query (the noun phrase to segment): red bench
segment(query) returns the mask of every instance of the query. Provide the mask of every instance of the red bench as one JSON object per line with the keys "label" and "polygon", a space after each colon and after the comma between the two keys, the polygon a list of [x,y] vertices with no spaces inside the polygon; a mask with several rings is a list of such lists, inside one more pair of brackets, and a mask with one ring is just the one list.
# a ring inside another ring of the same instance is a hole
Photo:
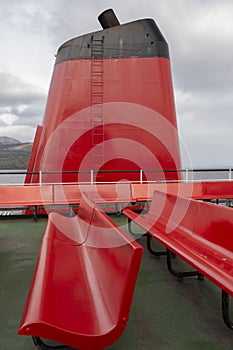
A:
{"label": "red bench", "polygon": [[0,186],[0,211],[7,210],[26,209],[33,208],[33,217],[36,222],[37,216],[37,207],[41,206],[45,207],[53,204],[53,189],[52,185],[45,185],[41,186],[37,185],[30,186],[16,185],[10,186]]}
{"label": "red bench", "polygon": [[171,193],[175,195],[192,198],[198,198],[202,196],[202,183],[200,182],[184,183],[186,182],[157,182],[155,183],[133,184],[131,184],[132,192],[132,199],[135,201],[151,201],[153,196],[154,191],[164,192]]}
{"label": "red bench", "polygon": [[50,213],[34,275],[18,334],[32,336],[36,346],[41,349],[51,349],[41,338],[50,339],[76,349],[102,349],[114,343],[125,329],[127,322],[141,260],[143,249],[139,244],[131,240],[129,236],[125,233],[103,212],[86,197],[81,202],[79,212],[77,217],[70,218],[62,216],[56,213]]}
{"label": "red bench", "polygon": [[[143,215],[139,215],[127,209],[122,212],[131,220],[147,231],[147,243],[152,252],[156,254],[150,246],[151,238],[155,239],[164,245],[167,249],[167,259],[169,271],[180,279],[184,277],[197,275],[198,277],[205,276],[222,289],[222,297],[223,317],[225,322],[229,328],[233,329],[233,324],[230,319],[229,314],[229,294],[233,297],[233,213],[232,209],[214,204],[202,202],[194,200],[160,192],[155,192],[153,198],[149,212]],[[198,271],[181,272],[175,271],[172,267],[172,261],[170,251],[181,258]]]}
{"label": "red bench", "polygon": [[11,186],[0,186],[0,206],[24,206],[43,205],[49,205],[53,204],[53,194],[52,185],[34,186],[13,185]]}
{"label": "red bench", "polygon": [[217,181],[213,182],[209,181],[210,182],[206,181],[207,182],[202,182],[203,188],[203,199],[207,198],[208,199],[232,199],[233,197],[233,182],[231,181]]}

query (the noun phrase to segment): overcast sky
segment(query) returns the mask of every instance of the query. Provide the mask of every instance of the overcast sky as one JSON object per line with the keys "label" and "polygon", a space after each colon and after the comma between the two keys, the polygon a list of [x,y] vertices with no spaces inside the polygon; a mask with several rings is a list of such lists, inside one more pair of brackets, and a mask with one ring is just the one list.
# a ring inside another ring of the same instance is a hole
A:
{"label": "overcast sky", "polygon": [[33,141],[36,125],[41,124],[46,100],[54,63],[54,56],[59,46],[70,38],[100,29],[97,19],[98,14],[107,8],[113,8],[121,23],[146,17],[153,18],[157,23],[169,44],[178,121],[180,134],[190,155],[193,166],[233,166],[233,0],[165,0],[161,1],[149,0],[140,1],[136,0],[100,0],[96,1],[92,0],[19,0],[0,0],[0,40],[1,44],[0,67],[0,136],[7,136],[16,138],[24,142]]}

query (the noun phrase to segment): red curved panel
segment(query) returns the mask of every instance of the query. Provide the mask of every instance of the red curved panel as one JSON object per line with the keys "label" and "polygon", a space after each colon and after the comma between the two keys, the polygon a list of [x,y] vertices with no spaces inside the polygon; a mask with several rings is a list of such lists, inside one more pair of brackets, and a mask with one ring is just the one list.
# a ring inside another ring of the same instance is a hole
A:
{"label": "red curved panel", "polygon": [[[55,66],[43,122],[43,128],[37,150],[33,162],[33,171],[38,171],[42,169],[46,171],[59,171],[100,170],[127,170],[130,163],[130,170],[167,170],[180,168],[180,154],[169,58],[161,57],[110,59],[103,59],[102,94],[102,104],[93,103],[92,65],[91,60],[74,60],[62,62]],[[111,120],[111,110],[106,117],[103,111],[108,103],[112,103],[112,111],[115,111],[114,103],[120,108],[118,121]],[[118,181],[126,175],[110,174],[97,176],[96,181]],[[57,132],[56,140],[49,152],[55,154],[46,159],[50,141]],[[77,181],[77,176],[63,175],[62,181],[67,182]],[[128,114],[129,105],[136,110],[135,123]],[[85,119],[77,114],[81,111],[88,110],[88,106],[91,110]],[[48,177],[43,177],[44,182],[56,182],[57,177]],[[64,154],[61,165],[59,161],[55,160],[57,154]],[[167,174],[166,178],[178,178],[177,173]],[[147,111],[154,113],[153,120],[147,118]],[[155,174],[145,175],[149,180],[156,179]],[[130,173],[127,178],[135,181],[135,174]],[[38,182],[38,177],[33,175],[31,182]],[[162,121],[166,122],[163,128],[156,125]],[[72,144],[70,144],[71,133],[73,138]],[[74,139],[76,129],[78,137]],[[146,110],[142,114],[142,107]],[[81,181],[87,179],[82,176]],[[75,116],[75,120],[69,121]],[[85,165],[82,163],[85,158]]]}

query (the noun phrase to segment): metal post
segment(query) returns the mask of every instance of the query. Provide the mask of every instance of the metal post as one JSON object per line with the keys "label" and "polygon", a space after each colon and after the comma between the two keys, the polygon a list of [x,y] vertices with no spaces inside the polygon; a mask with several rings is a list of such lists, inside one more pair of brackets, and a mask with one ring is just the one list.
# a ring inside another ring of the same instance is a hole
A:
{"label": "metal post", "polygon": [[42,171],[39,171],[39,183],[41,187],[42,184]]}
{"label": "metal post", "polygon": [[232,180],[232,176],[231,175],[232,171],[231,167],[229,170],[228,179],[230,182]]}
{"label": "metal post", "polygon": [[141,185],[143,181],[142,170],[143,169],[140,169],[140,183]]}
{"label": "metal post", "polygon": [[73,217],[73,208],[72,204],[69,204],[69,217]]}
{"label": "metal post", "polygon": [[94,182],[94,172],[95,171],[91,170],[91,184],[95,183]]}
{"label": "metal post", "polygon": [[189,171],[187,168],[185,171],[185,182],[188,182],[189,178]]}

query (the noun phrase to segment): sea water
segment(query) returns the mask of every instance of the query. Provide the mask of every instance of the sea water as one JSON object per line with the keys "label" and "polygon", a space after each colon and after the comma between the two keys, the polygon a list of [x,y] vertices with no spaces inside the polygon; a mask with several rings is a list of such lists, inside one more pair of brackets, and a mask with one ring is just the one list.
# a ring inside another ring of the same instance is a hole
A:
{"label": "sea water", "polygon": [[25,176],[26,170],[0,170],[0,185],[15,185],[20,184],[20,185],[24,183]]}

